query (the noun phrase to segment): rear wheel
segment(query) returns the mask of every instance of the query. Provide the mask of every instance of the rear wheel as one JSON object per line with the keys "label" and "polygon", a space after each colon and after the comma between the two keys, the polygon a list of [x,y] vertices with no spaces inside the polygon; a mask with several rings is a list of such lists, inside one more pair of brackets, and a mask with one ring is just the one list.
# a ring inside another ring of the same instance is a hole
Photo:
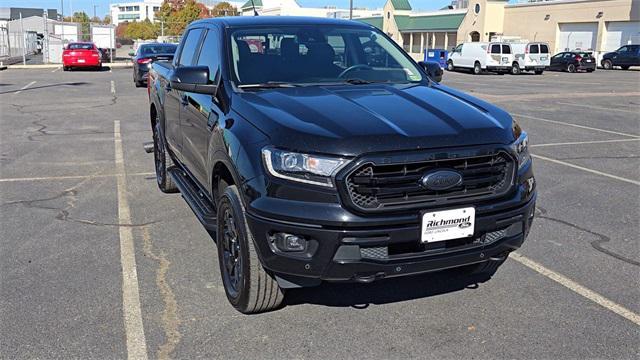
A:
{"label": "rear wheel", "polygon": [[568,64],[567,67],[567,72],[571,73],[575,73],[576,71],[576,66],[573,64]]}
{"label": "rear wheel", "polygon": [[170,176],[167,171],[173,164],[173,162],[165,147],[164,140],[162,135],[160,122],[156,117],[156,122],[153,130],[154,150],[154,157],[156,177],[158,186],[163,193],[174,193],[178,191],[177,187]]}
{"label": "rear wheel", "polygon": [[543,74],[544,70],[535,70],[535,74],[538,75],[539,75]]}
{"label": "rear wheel", "polygon": [[602,62],[602,65],[605,70],[611,70],[613,69],[613,65],[611,61],[607,59]]}
{"label": "rear wheel", "polygon": [[228,300],[238,311],[247,314],[263,312],[273,310],[281,306],[284,299],[284,294],[271,274],[266,271],[258,258],[254,243],[253,237],[246,223],[245,212],[236,185],[231,185],[226,188],[220,197],[217,208],[217,242],[219,265],[223,283]]}
{"label": "rear wheel", "polygon": [[521,72],[521,70],[518,63],[514,62],[511,69],[511,74],[515,75],[519,75]]}
{"label": "rear wheel", "polygon": [[475,62],[473,69],[473,74],[478,75],[480,75],[482,72],[481,64],[479,62]]}
{"label": "rear wheel", "polygon": [[449,60],[447,63],[447,70],[450,71],[454,71],[455,69],[455,68],[453,64],[452,60]]}

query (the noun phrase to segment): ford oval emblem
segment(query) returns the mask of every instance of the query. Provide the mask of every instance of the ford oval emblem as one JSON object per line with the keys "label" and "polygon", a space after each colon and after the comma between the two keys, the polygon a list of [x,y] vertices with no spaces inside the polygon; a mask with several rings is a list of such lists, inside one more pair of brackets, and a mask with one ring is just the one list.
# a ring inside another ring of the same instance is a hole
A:
{"label": "ford oval emblem", "polygon": [[437,191],[446,190],[461,184],[463,179],[461,174],[455,171],[447,170],[439,170],[434,172],[428,173],[422,177],[420,181],[421,185],[427,189]]}

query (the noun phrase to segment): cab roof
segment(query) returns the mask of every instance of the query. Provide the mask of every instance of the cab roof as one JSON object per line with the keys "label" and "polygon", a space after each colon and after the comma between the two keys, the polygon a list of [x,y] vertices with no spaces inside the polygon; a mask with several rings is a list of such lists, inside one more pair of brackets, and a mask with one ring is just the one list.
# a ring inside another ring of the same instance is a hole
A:
{"label": "cab roof", "polygon": [[205,24],[217,25],[221,25],[225,27],[240,27],[263,26],[310,25],[350,26],[354,26],[364,28],[371,28],[372,26],[362,22],[339,19],[312,17],[290,16],[236,16],[234,17],[226,17],[202,19],[191,23],[189,27]]}

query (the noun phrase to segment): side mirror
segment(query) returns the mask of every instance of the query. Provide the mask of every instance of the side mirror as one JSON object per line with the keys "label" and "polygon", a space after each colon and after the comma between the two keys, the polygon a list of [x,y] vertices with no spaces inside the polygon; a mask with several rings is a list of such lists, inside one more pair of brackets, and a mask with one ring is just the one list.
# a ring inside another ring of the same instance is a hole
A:
{"label": "side mirror", "polygon": [[132,57],[135,56],[135,52],[131,51],[127,54]]}
{"label": "side mirror", "polygon": [[442,81],[443,73],[444,73],[442,69],[438,63],[434,62],[426,62],[420,61],[422,62],[417,63],[424,69],[428,76],[431,80],[436,82],[440,82]]}
{"label": "side mirror", "polygon": [[209,70],[208,66],[180,66],[175,68],[169,80],[171,87],[176,90],[205,94],[208,94],[214,96],[216,95],[219,83],[219,69],[216,73],[215,80],[213,83],[209,80]]}

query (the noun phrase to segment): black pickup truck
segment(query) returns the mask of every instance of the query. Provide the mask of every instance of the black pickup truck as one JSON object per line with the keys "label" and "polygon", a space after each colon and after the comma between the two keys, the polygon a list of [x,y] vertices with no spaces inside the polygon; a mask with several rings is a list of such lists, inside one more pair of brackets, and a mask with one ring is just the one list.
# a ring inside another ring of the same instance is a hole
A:
{"label": "black pickup truck", "polygon": [[165,192],[179,192],[216,242],[222,279],[228,299],[240,312],[253,313],[274,309],[282,303],[285,289],[318,285],[322,281],[350,281],[368,283],[379,279],[456,268],[455,273],[490,277],[515,249],[519,248],[529,232],[534,215],[536,191],[526,134],[508,113],[492,105],[434,81],[427,65],[415,62],[385,34],[368,24],[334,19],[286,17],[239,17],[198,20],[187,28],[173,62],[155,62],[149,76],[150,115],[158,186]]}

